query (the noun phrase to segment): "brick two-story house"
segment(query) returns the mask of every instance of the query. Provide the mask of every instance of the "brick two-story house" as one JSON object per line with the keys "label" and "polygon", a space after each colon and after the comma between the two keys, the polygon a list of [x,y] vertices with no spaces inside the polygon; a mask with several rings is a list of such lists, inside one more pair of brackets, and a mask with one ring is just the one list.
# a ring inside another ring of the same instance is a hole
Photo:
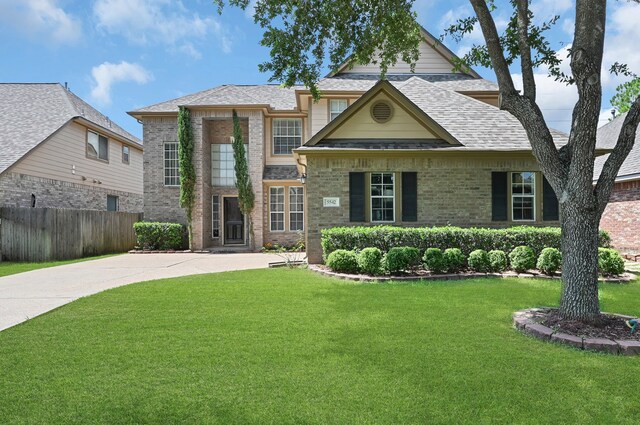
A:
{"label": "brick two-story house", "polygon": [[[196,200],[193,226],[194,248],[247,244],[246,224],[237,208],[231,145],[233,108],[240,116],[247,147],[251,177],[257,200],[252,219],[257,249],[264,243],[294,243],[300,231],[305,233],[309,262],[321,262],[320,230],[337,225],[369,225],[373,224],[486,226],[503,227],[517,224],[558,225],[558,202],[539,170],[523,128],[513,116],[498,109],[498,87],[472,71],[452,71],[455,55],[425,31],[414,73],[402,62],[391,68],[384,82],[379,80],[380,69],[374,65],[346,65],[319,82],[321,98],[316,102],[304,86],[284,89],[274,85],[247,86],[225,85],[129,112],[143,122],[144,156],[144,210],[146,219],[185,222],[185,216],[179,205],[179,185],[177,155],[177,113],[180,106],[190,109],[195,140]],[[558,145],[566,142],[565,134],[554,132]]]}

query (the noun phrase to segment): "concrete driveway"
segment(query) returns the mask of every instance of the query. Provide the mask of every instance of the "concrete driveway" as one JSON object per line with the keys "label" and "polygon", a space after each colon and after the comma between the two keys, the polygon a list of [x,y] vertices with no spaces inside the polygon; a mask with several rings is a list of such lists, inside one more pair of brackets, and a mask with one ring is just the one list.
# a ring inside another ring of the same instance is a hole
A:
{"label": "concrete driveway", "polygon": [[112,288],[142,281],[216,272],[262,268],[266,268],[270,262],[282,261],[281,257],[271,254],[252,253],[234,254],[182,254],[130,254],[48,268],[7,276],[0,278],[0,331],[20,323],[82,297],[90,295]]}

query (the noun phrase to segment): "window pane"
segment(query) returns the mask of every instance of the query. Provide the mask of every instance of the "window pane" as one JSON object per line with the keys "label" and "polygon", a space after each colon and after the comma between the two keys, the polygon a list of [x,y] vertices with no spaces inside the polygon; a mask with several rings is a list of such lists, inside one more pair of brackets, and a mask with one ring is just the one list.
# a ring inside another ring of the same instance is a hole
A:
{"label": "window pane", "polygon": [[165,186],[180,186],[179,175],[178,152],[178,142],[164,142],[164,168]]}
{"label": "window pane", "polygon": [[394,173],[371,173],[371,220],[374,222],[390,222],[394,221],[395,192],[394,187]]}
{"label": "window pane", "polygon": [[515,221],[531,221],[535,220],[535,172],[512,172],[512,179],[511,191],[512,195],[512,219]]}
{"label": "window pane", "polygon": [[219,238],[220,234],[220,199],[218,195],[213,195],[212,198],[212,238]]}
{"label": "window pane", "polygon": [[97,158],[99,149],[98,134],[90,131],[88,131],[87,134],[87,152],[88,156],[95,158]]}
{"label": "window pane", "polygon": [[304,216],[304,187],[289,187],[289,231],[299,231],[303,230]]}
{"label": "window pane", "polygon": [[271,231],[284,231],[284,187],[270,187],[269,197],[270,217],[270,227]]}
{"label": "window pane", "polygon": [[104,160],[108,160],[108,139],[105,137],[100,135],[98,136],[99,142],[99,151],[98,156],[99,158]]}
{"label": "window pane", "polygon": [[346,99],[331,99],[330,102],[330,120],[332,120],[336,118],[339,114],[347,108],[348,104]]}
{"label": "window pane", "polygon": [[292,149],[299,147],[301,145],[302,137],[302,119],[273,119],[273,153],[277,155],[286,154],[291,154]]}

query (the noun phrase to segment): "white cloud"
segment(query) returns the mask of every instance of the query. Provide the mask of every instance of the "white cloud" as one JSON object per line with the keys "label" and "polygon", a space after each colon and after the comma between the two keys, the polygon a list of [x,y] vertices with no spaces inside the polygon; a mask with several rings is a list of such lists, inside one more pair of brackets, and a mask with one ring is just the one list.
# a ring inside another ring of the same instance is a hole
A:
{"label": "white cloud", "polygon": [[561,15],[566,12],[574,6],[574,0],[537,0],[532,2],[530,8],[537,22],[547,21],[557,15]]}
{"label": "white cloud", "polygon": [[192,43],[188,42],[179,47],[179,51],[197,60],[201,59],[202,58],[202,54],[194,47]]}
{"label": "white cloud", "polygon": [[92,68],[91,74],[94,80],[94,84],[91,93],[92,97],[101,103],[106,104],[111,104],[111,88],[115,83],[132,81],[141,84],[145,84],[153,78],[151,74],[140,65],[123,61],[118,64],[106,62]]}
{"label": "white cloud", "polygon": [[82,24],[78,18],[66,12],[58,5],[58,0],[23,0],[21,1],[6,1],[0,2],[0,22],[13,27],[33,38],[38,39],[46,43],[59,44],[74,44],[82,38]]}
{"label": "white cloud", "polygon": [[[182,45],[179,49],[192,57],[195,49],[192,40],[206,40],[209,35],[213,35],[218,41],[222,50],[226,53],[230,52],[232,44],[229,31],[216,19],[209,17],[202,18],[196,13],[190,13],[180,1],[170,0],[97,0],[94,5],[93,12],[98,27],[108,33],[121,35],[133,43],[141,45],[156,44],[164,44],[170,46]],[[193,49],[181,47],[190,44]]]}

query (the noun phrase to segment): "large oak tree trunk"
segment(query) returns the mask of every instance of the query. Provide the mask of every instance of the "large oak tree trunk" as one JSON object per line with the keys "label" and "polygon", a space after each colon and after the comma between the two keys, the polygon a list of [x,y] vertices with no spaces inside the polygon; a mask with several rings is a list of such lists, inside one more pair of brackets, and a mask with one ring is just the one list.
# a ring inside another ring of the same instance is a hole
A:
{"label": "large oak tree trunk", "polygon": [[568,201],[563,203],[561,215],[563,264],[562,273],[563,285],[560,308],[562,316],[568,319],[573,319],[593,323],[598,321],[600,314],[598,295],[598,256],[599,234],[599,216],[595,208],[586,208],[582,202]]}

